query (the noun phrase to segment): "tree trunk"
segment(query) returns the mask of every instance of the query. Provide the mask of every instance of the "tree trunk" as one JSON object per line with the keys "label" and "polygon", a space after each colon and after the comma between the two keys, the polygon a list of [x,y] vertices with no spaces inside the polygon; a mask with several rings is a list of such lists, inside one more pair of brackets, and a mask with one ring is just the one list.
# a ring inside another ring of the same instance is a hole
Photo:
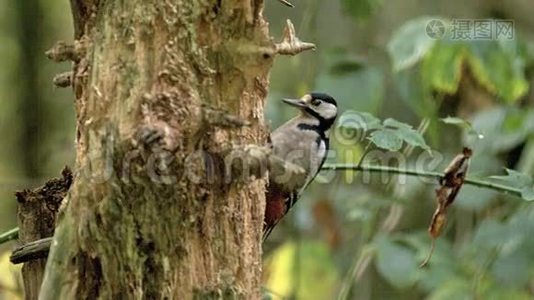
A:
{"label": "tree trunk", "polygon": [[[19,242],[23,245],[15,250],[10,258],[12,263],[19,263],[24,262],[22,269],[22,275],[24,283],[24,289],[25,299],[38,299],[39,292],[43,278],[49,246],[49,243],[43,246],[33,247],[35,244],[42,245],[40,242],[44,238],[48,238],[52,236],[54,231],[57,212],[62,201],[72,182],[72,172],[66,167],[62,173],[62,178],[54,179],[50,180],[43,186],[32,191],[28,190],[21,191],[16,193],[18,205],[18,210],[17,217],[20,230],[19,237]],[[27,255],[29,249],[33,250],[31,254]]]}
{"label": "tree trunk", "polygon": [[260,238],[263,218],[265,178],[238,180],[226,177],[223,152],[233,145],[253,144],[264,145],[267,141],[262,112],[268,84],[267,76],[276,50],[261,14],[264,1],[178,0],[131,0],[125,1],[71,0],[75,24],[76,48],[67,56],[75,60],[73,82],[77,120],[77,153],[75,179],[61,210],[40,295],[44,299],[153,299],[260,298],[261,251]]}

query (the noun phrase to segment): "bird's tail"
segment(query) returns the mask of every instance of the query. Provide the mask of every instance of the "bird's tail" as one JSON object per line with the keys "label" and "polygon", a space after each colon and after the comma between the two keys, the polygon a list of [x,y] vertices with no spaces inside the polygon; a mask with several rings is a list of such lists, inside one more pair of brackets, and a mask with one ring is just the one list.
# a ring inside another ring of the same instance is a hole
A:
{"label": "bird's tail", "polygon": [[266,242],[265,241],[271,233],[276,225],[276,223],[268,225],[267,224],[264,226],[263,231],[262,242]]}

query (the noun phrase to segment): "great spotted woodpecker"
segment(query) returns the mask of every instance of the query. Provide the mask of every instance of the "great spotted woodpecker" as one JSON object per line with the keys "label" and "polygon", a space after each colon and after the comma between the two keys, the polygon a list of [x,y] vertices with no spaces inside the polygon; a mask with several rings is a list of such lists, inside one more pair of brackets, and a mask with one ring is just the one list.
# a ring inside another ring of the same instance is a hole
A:
{"label": "great spotted woodpecker", "polygon": [[285,170],[279,169],[270,170],[269,183],[266,195],[266,207],[263,232],[263,240],[265,240],[279,221],[296,202],[301,191],[308,183],[312,181],[320,169],[326,158],[329,147],[329,131],[337,116],[337,104],[334,98],[327,94],[314,92],[306,95],[299,99],[283,99],[284,102],[300,110],[300,114],[275,130],[271,135],[273,153],[280,158],[301,167],[305,172],[301,175],[293,175],[285,174]]}

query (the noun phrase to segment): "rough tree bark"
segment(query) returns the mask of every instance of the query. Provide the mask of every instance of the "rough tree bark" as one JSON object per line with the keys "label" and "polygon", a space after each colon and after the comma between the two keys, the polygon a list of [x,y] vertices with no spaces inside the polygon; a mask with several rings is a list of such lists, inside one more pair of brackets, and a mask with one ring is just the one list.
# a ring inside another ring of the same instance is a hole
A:
{"label": "rough tree bark", "polygon": [[71,0],[75,26],[76,41],[74,47],[59,47],[48,54],[55,59],[70,59],[74,61],[72,80],[77,118],[77,153],[75,178],[60,214],[40,294],[41,299],[129,299],[260,298],[261,249],[260,242],[264,204],[265,177],[238,181],[225,178],[223,153],[234,144],[266,144],[266,132],[263,120],[263,110],[268,84],[268,73],[278,48],[269,37],[267,26],[261,14],[264,1],[210,0],[133,0],[123,1],[101,0]]}
{"label": "rough tree bark", "polygon": [[49,181],[43,186],[33,190],[25,190],[16,193],[18,205],[18,223],[20,230],[19,241],[23,246],[15,250],[10,259],[12,263],[20,263],[19,258],[25,254],[29,248],[32,250],[32,254],[27,256],[33,260],[27,261],[26,259],[22,269],[22,275],[24,283],[24,289],[25,299],[37,299],[43,278],[46,262],[46,256],[48,252],[48,244],[43,247],[31,247],[36,243],[32,243],[42,239],[51,237],[54,231],[56,215],[62,201],[72,182],[72,172],[66,167],[62,173],[62,178],[53,179]]}

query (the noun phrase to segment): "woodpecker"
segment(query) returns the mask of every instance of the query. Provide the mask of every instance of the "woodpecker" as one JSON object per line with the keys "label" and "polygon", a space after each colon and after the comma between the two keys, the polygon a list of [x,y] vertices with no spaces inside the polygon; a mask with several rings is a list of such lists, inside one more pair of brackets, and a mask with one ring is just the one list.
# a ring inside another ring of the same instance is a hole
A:
{"label": "woodpecker", "polygon": [[296,108],[300,111],[298,115],[281,126],[271,133],[271,139],[273,154],[284,160],[301,167],[305,172],[301,175],[287,175],[284,170],[270,170],[269,183],[266,194],[266,206],[263,233],[263,240],[265,240],[279,221],[289,210],[295,204],[302,189],[315,178],[326,158],[329,147],[329,131],[337,116],[337,103],[333,97],[324,93],[312,92],[299,99],[283,99],[283,102]]}

